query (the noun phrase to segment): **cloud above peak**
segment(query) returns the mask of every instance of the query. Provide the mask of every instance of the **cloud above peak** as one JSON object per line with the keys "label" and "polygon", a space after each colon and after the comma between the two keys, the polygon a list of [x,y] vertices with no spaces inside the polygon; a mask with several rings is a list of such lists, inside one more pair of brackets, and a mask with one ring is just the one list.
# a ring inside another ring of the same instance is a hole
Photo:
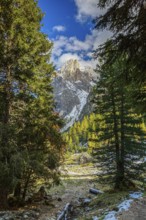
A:
{"label": "cloud above peak", "polygon": [[[94,60],[93,56],[93,52],[112,35],[109,31],[102,31],[94,29],[90,29],[90,31],[88,30],[86,34],[84,39],[80,38],[75,35],[76,34],[75,32],[73,36],[68,36],[67,33],[58,33],[52,40],[54,44],[52,54],[52,61],[56,66],[57,69],[61,68],[61,67],[67,60],[72,59],[76,59],[81,63],[83,67],[85,65],[92,66],[94,69],[98,60]],[[82,27],[83,23],[86,25],[84,22],[87,22],[104,13],[104,11],[99,8],[98,7],[98,0],[73,0],[75,4],[77,10],[76,13],[76,21],[74,20],[76,26],[76,22],[78,22]],[[58,32],[65,31],[65,27],[60,25],[53,27],[53,30]],[[87,24],[88,28],[90,27]]]}
{"label": "cloud above peak", "polygon": [[52,60],[55,64],[57,68],[60,68],[67,60],[71,59],[75,59],[79,60],[82,64],[91,66],[95,68],[96,64],[96,62],[93,58],[93,51],[97,49],[99,45],[105,42],[111,35],[111,33],[107,31],[101,32],[100,32],[96,30],[91,30],[93,31],[89,34],[87,34],[84,40],[81,40],[74,36],[69,37],[61,35],[62,36],[57,36],[54,40],[53,38],[54,45],[52,53]]}
{"label": "cloud above peak", "polygon": [[53,27],[53,31],[62,32],[66,31],[66,27],[61,25],[58,25]]}

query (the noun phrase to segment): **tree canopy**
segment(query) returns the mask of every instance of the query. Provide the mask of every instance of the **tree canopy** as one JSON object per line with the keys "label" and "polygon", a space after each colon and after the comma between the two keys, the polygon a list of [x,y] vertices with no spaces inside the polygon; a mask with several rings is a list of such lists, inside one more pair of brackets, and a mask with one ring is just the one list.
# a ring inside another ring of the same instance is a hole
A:
{"label": "tree canopy", "polygon": [[46,35],[41,32],[41,23],[43,15],[35,0],[2,0],[0,3],[0,132],[0,195],[1,199],[0,206],[7,206],[7,194],[14,192],[19,185],[19,198],[24,199],[30,182],[33,185],[36,178],[39,176],[44,179],[48,178],[52,181],[58,182],[59,173],[58,168],[62,159],[64,143],[60,133],[60,129],[63,124],[58,115],[54,110],[53,92],[51,84],[54,68],[50,61],[50,56],[52,47],[52,43],[48,39]]}
{"label": "tree canopy", "polygon": [[98,65],[97,71],[100,75],[99,81],[98,81],[94,91],[94,100],[95,112],[102,115],[100,126],[97,126],[96,133],[98,139],[92,141],[96,143],[96,147],[94,149],[94,154],[97,159],[98,166],[102,173],[99,172],[99,180],[105,183],[114,183],[114,187],[120,189],[134,185],[134,180],[142,180],[145,169],[145,165],[143,160],[145,155],[145,146],[144,142],[145,138],[145,134],[142,128],[142,116],[135,113],[134,108],[131,104],[129,95],[131,87],[128,86],[125,82],[124,72],[126,71],[125,58],[121,56],[122,57],[117,59],[114,63],[107,64],[106,60],[108,57],[104,58],[99,66]]}
{"label": "tree canopy", "polygon": [[[95,19],[95,27],[98,29],[106,29],[110,30],[113,34],[112,38],[110,40],[111,44],[116,47],[110,47],[111,51],[110,60],[116,59],[117,56],[123,54],[127,56],[127,68],[127,74],[126,72],[127,82],[134,84],[136,88],[138,85],[137,91],[134,95],[135,100],[138,100],[139,105],[142,104],[142,111],[144,111],[146,104],[145,94],[146,78],[146,61],[145,63],[146,57],[146,10],[143,4],[143,0],[135,1],[137,0],[115,0],[111,1],[107,0],[98,0],[98,8],[105,9],[105,13]],[[96,55],[100,54],[104,54],[105,50],[105,45],[103,45],[96,51]]]}

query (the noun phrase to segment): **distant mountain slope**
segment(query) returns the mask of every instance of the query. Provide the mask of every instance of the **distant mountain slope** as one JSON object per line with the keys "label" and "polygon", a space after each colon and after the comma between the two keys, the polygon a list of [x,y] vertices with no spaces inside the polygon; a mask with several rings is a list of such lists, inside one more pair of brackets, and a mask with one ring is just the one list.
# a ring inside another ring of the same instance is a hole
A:
{"label": "distant mountain slope", "polygon": [[87,106],[89,95],[91,91],[91,89],[93,85],[93,79],[95,79],[95,74],[91,67],[85,67],[84,71],[80,69],[80,65],[78,61],[76,60],[69,60],[61,69],[57,74],[57,75],[54,79],[53,83],[55,99],[56,103],[56,109],[60,114],[66,121],[66,124],[63,130],[64,131],[74,124],[74,122],[78,120],[82,117],[84,116],[83,112],[84,110],[87,114],[89,111],[89,106]]}

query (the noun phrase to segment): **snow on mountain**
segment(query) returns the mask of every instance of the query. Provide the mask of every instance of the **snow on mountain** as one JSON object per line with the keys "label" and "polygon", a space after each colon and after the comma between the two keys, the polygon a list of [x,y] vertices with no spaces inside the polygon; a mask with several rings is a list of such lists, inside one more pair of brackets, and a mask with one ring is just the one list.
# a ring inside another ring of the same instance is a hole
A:
{"label": "snow on mountain", "polygon": [[62,130],[62,132],[66,130],[73,125],[75,121],[79,120],[83,114],[84,109],[86,108],[91,90],[94,84],[93,81],[95,78],[95,74],[91,67],[87,67],[83,70],[80,69],[80,65],[78,61],[76,60],[70,60],[65,63],[65,64],[57,74],[57,78],[56,76],[53,81],[54,93],[56,104],[56,109],[65,120],[66,121],[66,125],[65,126]]}

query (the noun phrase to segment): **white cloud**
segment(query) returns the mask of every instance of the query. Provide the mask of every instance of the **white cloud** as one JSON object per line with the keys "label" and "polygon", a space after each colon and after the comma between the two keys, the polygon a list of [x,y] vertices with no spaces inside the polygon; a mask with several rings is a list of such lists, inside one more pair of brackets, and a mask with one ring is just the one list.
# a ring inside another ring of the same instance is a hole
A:
{"label": "white cloud", "polygon": [[64,32],[66,29],[66,27],[61,25],[58,25],[53,27],[53,31]]}
{"label": "white cloud", "polygon": [[[93,59],[93,51],[95,50],[110,37],[111,37],[111,33],[108,31],[98,31],[95,29],[90,31],[92,32],[91,33],[86,35],[84,40],[80,40],[75,36],[69,37],[62,35],[57,36],[54,40],[53,38],[54,45],[52,53],[52,60],[58,69],[59,68],[68,60],[71,59],[78,59],[81,65],[84,66],[88,65],[93,67],[94,69],[95,67],[97,62],[98,61]],[[77,10],[76,18],[79,22],[83,22],[87,21],[88,18],[93,19],[97,16],[98,16],[105,12],[105,8],[104,11],[100,9],[97,7],[98,3],[98,0],[74,0],[75,4],[76,4]],[[65,31],[65,27],[60,25],[52,27],[54,31]]]}
{"label": "white cloud", "polygon": [[76,17],[77,21],[82,22],[84,22],[89,18],[93,19],[102,14],[106,12],[105,11],[108,9],[100,9],[98,6],[98,0],[74,0],[75,4],[77,8],[77,13]]}
{"label": "white cloud", "polygon": [[105,42],[111,35],[111,33],[107,31],[100,32],[96,30],[92,30],[91,34],[86,35],[85,40],[82,41],[78,39],[74,36],[68,38],[68,37],[62,35],[57,37],[53,40],[54,42],[54,47],[52,53],[52,60],[59,69],[67,60],[72,59],[78,59],[82,65],[82,66],[89,65],[94,67],[95,69],[95,65],[96,61],[93,59],[92,55],[93,51],[97,49],[99,45]]}
{"label": "white cloud", "polygon": [[93,18],[97,16],[97,0],[74,0],[77,7],[78,12],[77,13],[77,17],[76,15],[77,20],[82,21],[84,21],[89,17]]}

